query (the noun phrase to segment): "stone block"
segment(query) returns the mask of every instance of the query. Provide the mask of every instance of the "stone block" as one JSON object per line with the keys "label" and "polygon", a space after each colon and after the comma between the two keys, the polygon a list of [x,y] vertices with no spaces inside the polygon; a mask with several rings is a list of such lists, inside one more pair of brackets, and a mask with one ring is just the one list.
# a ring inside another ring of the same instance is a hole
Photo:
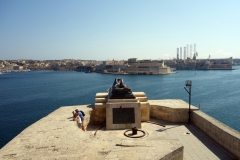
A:
{"label": "stone block", "polygon": [[96,98],[107,98],[108,96],[108,92],[104,92],[100,93],[96,93]]}
{"label": "stone block", "polygon": [[95,103],[94,108],[106,108],[106,103]]}
{"label": "stone block", "polygon": [[150,119],[150,106],[148,102],[140,102],[141,116],[141,121],[149,121]]}
{"label": "stone block", "polygon": [[[151,100],[149,101],[150,105],[150,109],[151,117],[172,122],[188,122],[189,116],[188,112],[189,110],[189,104],[181,100]],[[191,105],[191,111],[196,110],[198,110],[199,109]],[[153,113],[156,112],[158,113]]]}
{"label": "stone block", "polygon": [[95,103],[106,103],[106,98],[95,98]]}
{"label": "stone block", "polygon": [[146,97],[146,94],[143,92],[132,92],[135,97]]}
{"label": "stone block", "polygon": [[95,124],[99,124],[99,123],[101,124],[105,122],[106,120],[106,103],[95,103],[95,105],[91,115],[93,123]]}
{"label": "stone block", "polygon": [[135,98],[139,100],[139,102],[147,102],[148,100],[148,98],[146,97],[137,97]]}
{"label": "stone block", "polygon": [[[90,116],[91,114],[90,119],[91,123],[94,124],[103,124],[106,120],[106,108],[104,107],[99,107],[95,108],[91,111]],[[85,123],[87,119],[86,120],[87,116],[84,121]]]}
{"label": "stone block", "polygon": [[138,99],[134,98],[136,99],[107,99],[107,103],[113,103],[124,102],[122,103],[127,102],[138,102]]}

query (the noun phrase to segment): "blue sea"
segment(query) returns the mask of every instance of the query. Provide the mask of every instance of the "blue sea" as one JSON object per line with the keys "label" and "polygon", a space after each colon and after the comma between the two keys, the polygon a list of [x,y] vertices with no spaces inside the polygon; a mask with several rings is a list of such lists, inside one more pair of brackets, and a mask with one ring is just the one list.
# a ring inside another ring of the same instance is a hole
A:
{"label": "blue sea", "polygon": [[[204,112],[208,114],[236,130],[240,132],[240,121],[239,117],[240,113],[240,66],[236,66],[236,70],[196,71],[194,70],[188,71],[177,71],[177,74],[163,75],[114,75],[94,73],[74,72],[43,71],[39,71],[16,73],[0,74],[0,149],[2,147],[27,127],[60,107],[64,106],[86,104],[93,104],[95,99],[96,92],[105,92],[112,85],[115,78],[123,78],[125,83],[135,92],[141,91],[145,92],[149,100],[166,99],[182,99],[188,103],[188,94],[184,88],[186,80],[192,80],[192,104],[199,108]],[[70,110],[67,114],[71,115]]]}

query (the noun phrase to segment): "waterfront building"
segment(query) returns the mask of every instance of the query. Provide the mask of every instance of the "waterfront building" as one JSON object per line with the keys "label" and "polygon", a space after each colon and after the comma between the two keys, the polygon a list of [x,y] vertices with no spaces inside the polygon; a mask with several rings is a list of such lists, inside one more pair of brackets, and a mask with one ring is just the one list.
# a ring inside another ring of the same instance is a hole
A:
{"label": "waterfront building", "polygon": [[128,64],[124,70],[122,71],[129,74],[168,74],[173,73],[170,68],[170,67],[164,65],[164,61],[160,60],[139,60],[139,62],[136,58],[135,61],[130,60]]}
{"label": "waterfront building", "polygon": [[23,66],[14,65],[13,68],[13,70],[22,70],[23,68]]}
{"label": "waterfront building", "polygon": [[196,55],[195,53],[193,59],[189,58],[182,60],[165,60],[165,64],[166,64],[171,67],[174,68],[181,70],[231,70],[232,68],[233,62],[232,57],[223,59],[196,59]]}
{"label": "waterfront building", "polygon": [[103,61],[101,64],[97,65],[96,66],[96,72],[105,73],[114,73],[119,71],[120,69],[120,71],[126,67],[126,62],[122,60],[121,61],[113,60],[115,59],[111,60]]}
{"label": "waterfront building", "polygon": [[118,61],[114,60],[110,61],[103,61],[103,64],[96,67],[98,72],[114,74],[168,74],[173,73],[169,67],[165,65],[164,66],[164,61],[160,60],[139,60],[136,58],[129,58],[128,61]]}

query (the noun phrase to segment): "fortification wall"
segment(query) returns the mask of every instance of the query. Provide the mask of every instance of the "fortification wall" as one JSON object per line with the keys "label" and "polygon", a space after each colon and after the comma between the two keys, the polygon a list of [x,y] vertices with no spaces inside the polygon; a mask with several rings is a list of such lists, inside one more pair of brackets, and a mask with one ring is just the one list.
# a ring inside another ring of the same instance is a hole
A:
{"label": "fortification wall", "polygon": [[237,157],[239,160],[240,158],[240,136],[239,132],[238,132],[208,115],[199,110],[200,111],[193,111],[192,114],[192,122],[204,132],[209,136],[212,138],[222,146]]}
{"label": "fortification wall", "polygon": [[[149,100],[150,106],[150,117],[167,121],[174,122],[188,122],[189,116],[189,104],[179,99],[167,99],[163,100]],[[196,110],[200,110],[194,106],[191,106],[191,111]]]}

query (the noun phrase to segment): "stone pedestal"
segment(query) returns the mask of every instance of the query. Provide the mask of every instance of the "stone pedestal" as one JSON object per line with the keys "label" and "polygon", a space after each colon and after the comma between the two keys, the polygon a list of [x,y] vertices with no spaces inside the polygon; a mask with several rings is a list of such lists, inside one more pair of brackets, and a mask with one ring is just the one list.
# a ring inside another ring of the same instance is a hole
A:
{"label": "stone pedestal", "polygon": [[106,104],[106,129],[131,129],[132,127],[141,128],[141,117],[140,102],[136,99],[108,99],[108,101]]}
{"label": "stone pedestal", "polygon": [[106,122],[107,120],[107,115],[106,117],[107,110],[106,112],[107,104],[113,103],[117,104],[117,107],[120,107],[120,104],[125,103],[139,103],[140,107],[141,122],[148,121],[150,120],[150,105],[148,101],[148,99],[145,93],[143,92],[133,92],[133,95],[137,98],[133,99],[108,99],[108,92],[104,92],[100,93],[96,93],[94,109],[93,111],[94,113],[93,122],[96,124],[102,124]]}

